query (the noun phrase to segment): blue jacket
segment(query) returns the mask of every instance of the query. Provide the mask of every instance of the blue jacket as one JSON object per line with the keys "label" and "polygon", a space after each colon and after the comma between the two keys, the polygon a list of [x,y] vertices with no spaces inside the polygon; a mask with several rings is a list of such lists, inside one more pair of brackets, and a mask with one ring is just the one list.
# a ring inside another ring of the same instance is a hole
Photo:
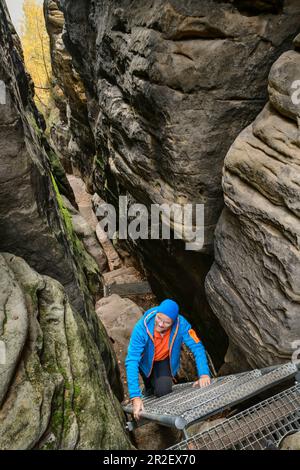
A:
{"label": "blue jacket", "polygon": [[[130,398],[138,397],[142,396],[139,386],[139,367],[148,378],[151,374],[154,360],[154,322],[157,311],[157,306],[146,311],[141,319],[137,322],[132,333],[125,362],[129,394]],[[174,378],[180,366],[180,360],[181,346],[183,342],[191,351],[194,355],[198,372],[198,376],[210,374],[204,347],[200,340],[197,338],[189,323],[182,315],[178,315],[177,320],[173,324],[171,328],[169,349],[170,367],[171,373]]]}

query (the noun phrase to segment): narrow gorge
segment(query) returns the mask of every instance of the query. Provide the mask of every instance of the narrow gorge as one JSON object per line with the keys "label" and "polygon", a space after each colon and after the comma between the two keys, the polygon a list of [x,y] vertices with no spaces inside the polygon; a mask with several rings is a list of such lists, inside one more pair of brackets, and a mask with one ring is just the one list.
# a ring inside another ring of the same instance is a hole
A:
{"label": "narrow gorge", "polygon": [[[0,369],[0,449],[142,449],[148,436],[130,436],[121,404],[127,396],[124,361],[132,327],[144,311],[168,297],[175,300],[204,343],[216,374],[222,375],[289,362],[300,340],[300,101],[297,92],[300,87],[300,2],[291,0],[44,0],[43,9],[50,46],[53,86],[52,120],[50,125],[34,103],[35,85],[25,67],[21,42],[9,14],[5,0],[0,0],[0,80],[5,86],[5,99],[0,102],[0,340],[7,345],[5,366]],[[187,251],[184,240],[120,239],[118,228],[111,241],[97,225],[96,208],[104,201],[113,205],[118,213],[120,196],[126,196],[130,204],[159,205],[204,204],[204,244],[198,251]],[[115,284],[139,283],[150,287],[142,297],[122,297],[106,290]],[[184,350],[181,380],[191,380],[194,370]],[[157,437],[161,449],[178,439],[172,436],[166,440]],[[154,426],[152,434],[159,434]]]}

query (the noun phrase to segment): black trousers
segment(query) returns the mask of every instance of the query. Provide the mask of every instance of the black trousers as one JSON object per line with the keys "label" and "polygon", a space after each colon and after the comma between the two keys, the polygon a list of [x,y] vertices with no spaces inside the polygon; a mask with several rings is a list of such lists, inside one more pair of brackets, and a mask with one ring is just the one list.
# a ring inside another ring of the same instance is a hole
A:
{"label": "black trousers", "polygon": [[153,368],[150,377],[146,377],[140,369],[139,371],[141,375],[145,386],[145,390],[144,395],[147,396],[154,394],[159,397],[171,393],[172,389],[172,377],[169,362],[169,358],[163,360],[154,362]]}

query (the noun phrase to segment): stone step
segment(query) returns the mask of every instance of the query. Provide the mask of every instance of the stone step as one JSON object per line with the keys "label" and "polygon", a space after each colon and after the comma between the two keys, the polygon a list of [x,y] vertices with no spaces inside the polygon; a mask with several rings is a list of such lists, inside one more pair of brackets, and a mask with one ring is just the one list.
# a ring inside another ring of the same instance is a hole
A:
{"label": "stone step", "polygon": [[125,297],[131,295],[142,295],[152,293],[151,287],[147,281],[143,281],[139,282],[131,283],[118,284],[114,284],[104,285],[104,298],[113,294],[117,294],[121,297]]}
{"label": "stone step", "polygon": [[142,281],[142,277],[140,273],[133,267],[126,267],[122,267],[114,270],[103,274],[103,280],[105,285],[116,284],[122,284]]}

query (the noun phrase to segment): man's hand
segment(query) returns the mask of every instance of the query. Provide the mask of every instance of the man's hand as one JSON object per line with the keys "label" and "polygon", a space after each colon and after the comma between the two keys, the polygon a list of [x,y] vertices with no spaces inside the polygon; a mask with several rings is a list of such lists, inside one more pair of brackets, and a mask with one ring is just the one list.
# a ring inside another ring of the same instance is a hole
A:
{"label": "man's hand", "polygon": [[200,387],[200,388],[208,386],[211,382],[211,380],[209,376],[207,375],[202,375],[195,383],[194,381],[193,387]]}
{"label": "man's hand", "polygon": [[134,398],[133,399],[133,415],[135,420],[138,421],[140,417],[140,413],[144,410],[144,407],[142,399],[138,397]]}

